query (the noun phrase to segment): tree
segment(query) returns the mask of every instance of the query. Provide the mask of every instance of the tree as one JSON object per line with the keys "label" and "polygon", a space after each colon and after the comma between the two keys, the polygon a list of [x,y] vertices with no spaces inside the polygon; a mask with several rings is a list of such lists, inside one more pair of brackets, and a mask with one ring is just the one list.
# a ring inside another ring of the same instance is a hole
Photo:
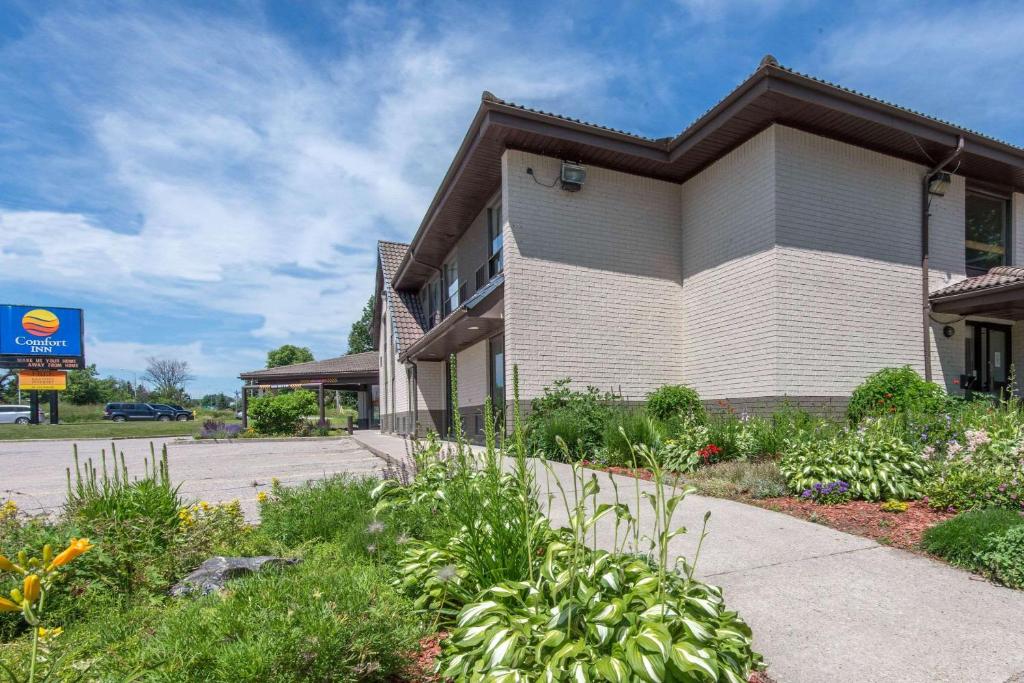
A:
{"label": "tree", "polygon": [[0,369],[0,402],[12,403],[16,400],[17,392],[17,374],[15,370]]}
{"label": "tree", "polygon": [[348,354],[360,353],[373,350],[373,346],[371,330],[375,298],[372,294],[364,307],[361,318],[353,323],[348,338]]}
{"label": "tree", "polygon": [[230,408],[233,402],[232,398],[223,393],[217,393],[204,395],[199,402],[202,407],[207,408],[221,410]]}
{"label": "tree", "polygon": [[105,403],[110,400],[109,394],[104,391],[103,382],[99,379],[96,364],[92,364],[82,369],[69,371],[67,377],[67,388],[62,397],[66,401],[74,405],[81,405]]}
{"label": "tree", "polygon": [[272,350],[268,353],[267,363],[266,367],[271,368],[295,364],[314,361],[314,357],[311,351],[308,347],[300,347],[290,344],[286,344],[276,349]]}
{"label": "tree", "polygon": [[187,399],[185,385],[194,379],[187,361],[172,359],[160,359],[153,357],[148,357],[146,370],[140,379],[154,386],[151,395],[168,400],[183,401]]}

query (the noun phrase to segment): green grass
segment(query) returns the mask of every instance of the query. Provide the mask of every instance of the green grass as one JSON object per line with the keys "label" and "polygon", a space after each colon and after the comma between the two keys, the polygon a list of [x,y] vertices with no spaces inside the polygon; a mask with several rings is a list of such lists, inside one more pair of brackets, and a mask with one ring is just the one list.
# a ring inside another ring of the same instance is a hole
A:
{"label": "green grass", "polygon": [[922,546],[929,552],[936,554],[957,565],[973,569],[981,569],[978,554],[988,549],[990,536],[1003,534],[1011,528],[1024,524],[1024,518],[1016,511],[994,508],[966,512],[929,529],[923,535]]}
{"label": "green grass", "polygon": [[37,425],[0,425],[0,440],[35,439],[74,439],[97,438],[113,439],[159,437],[164,436],[192,436],[200,431],[202,424],[200,420],[184,422],[160,422],[156,421],[113,423],[108,421],[101,422],[51,425],[47,424]]}

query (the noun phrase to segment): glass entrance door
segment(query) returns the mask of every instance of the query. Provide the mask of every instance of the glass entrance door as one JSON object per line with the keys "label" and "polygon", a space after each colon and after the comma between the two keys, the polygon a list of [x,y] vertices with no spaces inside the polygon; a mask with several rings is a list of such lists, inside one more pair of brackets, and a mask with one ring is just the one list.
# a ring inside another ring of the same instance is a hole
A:
{"label": "glass entrance door", "polygon": [[1009,376],[1011,341],[1011,335],[1009,326],[988,323],[968,322],[969,332],[966,345],[966,367],[969,384],[966,389],[983,392],[998,393],[1007,387]]}

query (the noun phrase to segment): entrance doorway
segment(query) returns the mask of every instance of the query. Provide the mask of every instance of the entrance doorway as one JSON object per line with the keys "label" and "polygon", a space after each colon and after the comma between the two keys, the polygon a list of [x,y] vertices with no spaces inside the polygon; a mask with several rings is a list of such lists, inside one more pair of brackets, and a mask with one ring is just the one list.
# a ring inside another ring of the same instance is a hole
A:
{"label": "entrance doorway", "polygon": [[965,350],[966,384],[963,389],[980,392],[1000,393],[1007,387],[1009,378],[1009,367],[1011,363],[1011,327],[1004,325],[969,321]]}

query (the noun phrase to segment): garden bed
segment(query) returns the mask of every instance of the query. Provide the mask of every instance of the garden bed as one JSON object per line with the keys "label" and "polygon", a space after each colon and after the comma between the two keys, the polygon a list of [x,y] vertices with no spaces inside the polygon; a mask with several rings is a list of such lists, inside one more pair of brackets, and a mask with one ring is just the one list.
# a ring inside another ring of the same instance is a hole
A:
{"label": "garden bed", "polygon": [[747,498],[743,502],[825,525],[847,533],[870,538],[884,545],[889,545],[906,550],[919,550],[922,536],[926,529],[953,517],[955,513],[933,510],[921,501],[909,502],[906,512],[894,512],[882,511],[880,502],[852,501],[830,505],[824,505],[794,497],[779,497],[762,499]]}

